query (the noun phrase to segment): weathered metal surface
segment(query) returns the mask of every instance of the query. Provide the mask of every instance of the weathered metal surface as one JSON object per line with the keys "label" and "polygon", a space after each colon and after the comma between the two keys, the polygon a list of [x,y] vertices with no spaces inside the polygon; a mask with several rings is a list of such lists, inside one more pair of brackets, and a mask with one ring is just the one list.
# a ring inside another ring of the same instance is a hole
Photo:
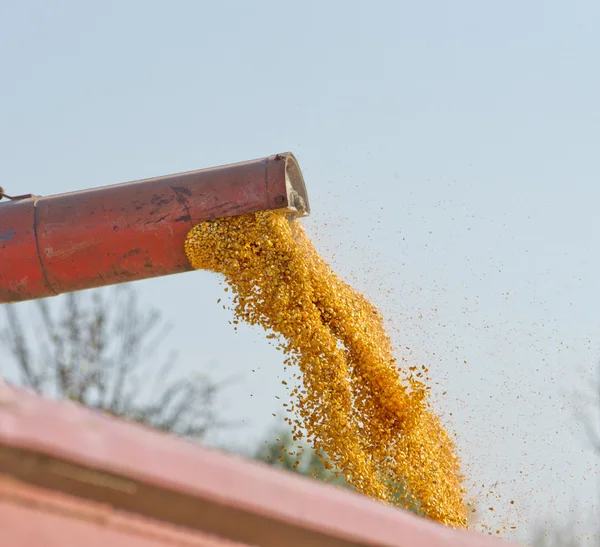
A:
{"label": "weathered metal surface", "polygon": [[184,252],[184,241],[189,230],[197,223],[212,218],[232,216],[261,210],[282,209],[303,217],[309,212],[305,187],[297,162],[292,154],[288,153],[242,163],[47,197],[40,197],[0,203],[0,304],[45,297],[67,292],[183,272],[191,269]]}
{"label": "weathered metal surface", "polygon": [[[247,545],[270,547],[343,547],[359,546],[499,547],[505,544],[487,536],[449,529],[403,511],[388,507],[353,493],[215,451],[81,408],[73,404],[51,402],[24,391],[0,385],[0,474],[4,479],[42,489],[58,499],[67,496],[102,504],[119,513]],[[57,533],[71,534],[77,538],[79,524],[64,519],[61,525],[48,523],[49,516],[25,517],[22,509],[0,509],[0,530],[18,534],[13,519],[21,525],[44,526],[53,539],[45,538],[44,545],[72,545],[55,540]],[[25,547],[43,543],[20,543]]]}
{"label": "weathered metal surface", "polygon": [[35,233],[35,200],[29,200],[4,202],[0,204],[0,303],[22,300],[24,295],[31,299],[48,295],[48,285],[39,259]]}

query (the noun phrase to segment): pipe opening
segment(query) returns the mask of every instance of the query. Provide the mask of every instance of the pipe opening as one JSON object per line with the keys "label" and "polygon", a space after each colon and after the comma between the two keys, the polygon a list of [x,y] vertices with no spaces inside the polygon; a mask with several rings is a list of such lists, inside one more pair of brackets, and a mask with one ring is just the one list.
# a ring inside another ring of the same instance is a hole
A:
{"label": "pipe opening", "polygon": [[291,153],[287,153],[285,159],[285,173],[288,207],[290,213],[297,217],[303,217],[310,215],[310,208],[306,189],[302,173],[297,160]]}

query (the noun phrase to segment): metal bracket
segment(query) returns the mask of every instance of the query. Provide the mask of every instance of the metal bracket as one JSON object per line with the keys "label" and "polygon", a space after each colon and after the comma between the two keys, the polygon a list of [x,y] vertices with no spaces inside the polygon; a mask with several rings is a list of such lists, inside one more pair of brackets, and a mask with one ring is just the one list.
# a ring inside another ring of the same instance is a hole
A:
{"label": "metal bracket", "polygon": [[0,185],[0,199],[1,201],[4,197],[12,201],[18,201],[35,197],[33,194],[27,194],[15,196],[10,196],[5,193],[4,189]]}

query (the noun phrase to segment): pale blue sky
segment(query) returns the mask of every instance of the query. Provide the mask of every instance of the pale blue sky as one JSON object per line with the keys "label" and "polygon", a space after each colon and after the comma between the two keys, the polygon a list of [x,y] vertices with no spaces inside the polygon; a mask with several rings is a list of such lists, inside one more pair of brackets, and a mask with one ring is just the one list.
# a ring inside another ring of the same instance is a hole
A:
{"label": "pale blue sky", "polygon": [[[289,150],[297,155],[305,176],[314,214],[304,224],[340,273],[361,288],[385,310],[401,355],[432,364],[438,407],[458,436],[473,494],[487,507],[481,484],[495,484],[503,499],[494,503],[496,517],[525,533],[534,519],[556,512],[568,519],[575,502],[590,510],[597,501],[598,465],[572,415],[572,391],[586,384],[600,356],[599,158],[600,142],[600,3],[592,1],[318,2],[121,1],[0,1],[0,147],[2,186],[15,193],[51,194],[250,159]],[[279,356],[256,330],[244,329],[235,337],[217,300],[221,295],[217,279],[202,272],[138,283],[142,299],[159,307],[176,328],[169,342],[180,349],[182,372],[212,366],[217,376],[242,375],[222,404],[226,416],[245,421],[237,442],[249,446],[268,437],[281,393]]]}

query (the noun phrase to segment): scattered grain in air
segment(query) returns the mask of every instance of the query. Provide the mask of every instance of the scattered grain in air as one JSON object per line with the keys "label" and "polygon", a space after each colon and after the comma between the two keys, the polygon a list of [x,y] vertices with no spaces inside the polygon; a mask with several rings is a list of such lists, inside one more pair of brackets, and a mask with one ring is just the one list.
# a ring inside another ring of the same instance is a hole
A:
{"label": "scattered grain in air", "polygon": [[[431,409],[428,386],[411,371],[399,371],[395,363],[394,352],[380,313],[367,299],[340,279],[320,257],[299,223],[278,212],[260,212],[201,223],[190,231],[184,246],[192,267],[221,273],[233,294],[233,309],[237,320],[261,326],[270,334],[277,334],[278,348],[285,353],[285,364],[298,367],[302,387],[292,392],[295,410],[292,437],[299,440],[305,435],[327,468],[335,467],[357,491],[384,502],[408,506],[417,499],[423,516],[454,527],[466,527],[468,507],[464,500],[465,492],[453,441]],[[395,491],[393,485],[408,484],[408,495]]]}

